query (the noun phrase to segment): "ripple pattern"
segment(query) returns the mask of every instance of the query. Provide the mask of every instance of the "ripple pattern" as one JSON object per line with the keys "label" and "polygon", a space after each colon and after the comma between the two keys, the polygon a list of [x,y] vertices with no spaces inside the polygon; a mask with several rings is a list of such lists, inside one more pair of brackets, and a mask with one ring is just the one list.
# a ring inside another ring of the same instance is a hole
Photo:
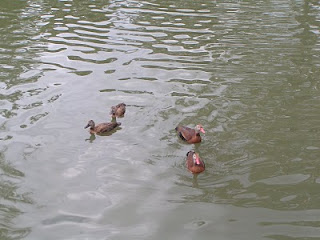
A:
{"label": "ripple pattern", "polygon": [[[318,174],[320,118],[319,103],[319,50],[319,4],[315,1],[294,2],[278,1],[169,1],[148,0],[45,1],[0,2],[1,29],[0,58],[0,139],[1,143],[0,164],[0,196],[3,200],[0,213],[0,235],[6,239],[180,239],[190,238],[211,239],[213,235],[220,239],[311,239],[319,236],[318,205]],[[127,102],[127,114],[121,121],[121,128],[107,136],[90,136],[83,128],[87,120],[106,121],[110,107],[120,102]],[[177,124],[192,126],[197,123],[204,125],[206,130],[203,143],[194,146],[186,145],[177,139],[174,129]],[[206,163],[206,172],[193,178],[185,169],[185,153],[191,149],[198,151]]]}

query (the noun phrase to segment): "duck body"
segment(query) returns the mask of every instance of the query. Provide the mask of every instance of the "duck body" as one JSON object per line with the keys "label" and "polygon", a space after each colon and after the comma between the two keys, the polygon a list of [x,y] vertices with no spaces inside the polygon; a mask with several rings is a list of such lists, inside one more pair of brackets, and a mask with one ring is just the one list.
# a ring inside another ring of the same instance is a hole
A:
{"label": "duck body", "polygon": [[194,174],[198,174],[204,171],[205,169],[205,163],[200,159],[199,154],[193,151],[189,151],[187,154],[187,157],[186,164],[189,171]]}
{"label": "duck body", "polygon": [[191,144],[196,143],[200,143],[201,141],[201,139],[200,132],[205,133],[205,132],[202,126],[200,125],[196,125],[195,129],[190,128],[185,126],[178,126],[174,129],[177,131],[179,137],[184,141]]}
{"label": "duck body", "polygon": [[117,122],[100,123],[100,124],[95,125],[94,121],[92,120],[91,119],[85,127],[86,128],[90,127],[90,130],[89,130],[91,134],[99,134],[108,132],[112,130],[121,125],[121,123]]}
{"label": "duck body", "polygon": [[111,107],[110,115],[114,118],[115,117],[123,117],[125,113],[126,109],[126,105],[125,103],[121,103],[119,104]]}

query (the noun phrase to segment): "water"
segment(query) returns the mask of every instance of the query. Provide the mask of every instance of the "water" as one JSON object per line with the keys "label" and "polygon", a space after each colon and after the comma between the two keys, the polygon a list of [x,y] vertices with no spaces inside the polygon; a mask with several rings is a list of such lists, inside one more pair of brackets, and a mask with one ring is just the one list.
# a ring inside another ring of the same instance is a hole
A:
{"label": "water", "polygon": [[[320,6],[317,1],[110,1],[0,1],[1,70],[0,80],[1,146],[0,164],[1,174],[0,239],[246,239],[315,239],[320,237],[319,170],[320,95],[319,90],[320,43],[319,38]],[[89,119],[101,122],[109,120],[110,107],[121,102],[127,103],[127,112],[118,129],[107,136],[91,136],[84,127]],[[188,145],[177,139],[174,129],[178,124],[193,126],[198,123],[202,124],[206,131],[202,144]],[[206,171],[195,177],[185,169],[185,155],[190,149],[197,150],[206,164]]]}

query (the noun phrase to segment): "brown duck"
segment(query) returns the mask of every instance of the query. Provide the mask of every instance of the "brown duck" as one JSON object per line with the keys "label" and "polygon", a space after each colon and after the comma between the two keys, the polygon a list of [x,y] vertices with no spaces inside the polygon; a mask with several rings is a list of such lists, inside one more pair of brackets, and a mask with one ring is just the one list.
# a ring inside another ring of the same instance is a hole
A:
{"label": "brown duck", "polygon": [[187,154],[187,157],[186,164],[189,171],[194,174],[198,174],[204,171],[205,169],[205,164],[200,158],[198,154],[193,151],[189,151]]}
{"label": "brown duck", "polygon": [[125,103],[121,103],[119,104],[111,107],[111,111],[110,113],[112,117],[112,118],[119,117],[123,117],[125,113],[126,109],[126,105]]}
{"label": "brown duck", "polygon": [[183,140],[191,144],[201,142],[201,139],[200,132],[205,133],[204,129],[203,129],[202,125],[198,124],[199,125],[196,125],[195,129],[191,129],[191,128],[183,126],[179,126],[174,129],[177,131],[179,137]]}
{"label": "brown duck", "polygon": [[89,130],[91,134],[99,134],[108,132],[112,130],[121,125],[121,123],[117,122],[100,123],[100,124],[95,125],[94,121],[93,120],[89,120],[88,124],[84,127],[86,128],[90,127],[90,130]]}

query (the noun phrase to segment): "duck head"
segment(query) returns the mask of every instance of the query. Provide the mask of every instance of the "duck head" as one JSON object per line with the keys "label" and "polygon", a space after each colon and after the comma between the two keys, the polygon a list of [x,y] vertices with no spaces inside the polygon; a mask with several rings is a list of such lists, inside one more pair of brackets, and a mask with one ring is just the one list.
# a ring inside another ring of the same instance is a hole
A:
{"label": "duck head", "polygon": [[189,151],[187,154],[188,157],[191,153],[192,155],[192,160],[194,165],[200,165],[201,164],[199,155],[193,151]]}
{"label": "duck head", "polygon": [[116,107],[114,106],[111,107],[110,116],[113,118],[115,118],[116,111]]}
{"label": "duck head", "polygon": [[88,123],[84,128],[89,128],[87,127],[94,128],[95,126],[95,124],[93,120],[89,120]]}
{"label": "duck head", "polygon": [[196,125],[195,129],[198,134],[200,132],[205,133],[205,131],[202,126],[203,125],[197,124],[199,125]]}
{"label": "duck head", "polygon": [[194,152],[193,153],[193,161],[195,165],[200,165],[200,158],[198,154]]}
{"label": "duck head", "polygon": [[115,118],[117,114],[119,115],[123,115],[125,112],[126,105],[125,103],[121,103],[115,106],[112,106],[111,109],[110,114],[112,118]]}

